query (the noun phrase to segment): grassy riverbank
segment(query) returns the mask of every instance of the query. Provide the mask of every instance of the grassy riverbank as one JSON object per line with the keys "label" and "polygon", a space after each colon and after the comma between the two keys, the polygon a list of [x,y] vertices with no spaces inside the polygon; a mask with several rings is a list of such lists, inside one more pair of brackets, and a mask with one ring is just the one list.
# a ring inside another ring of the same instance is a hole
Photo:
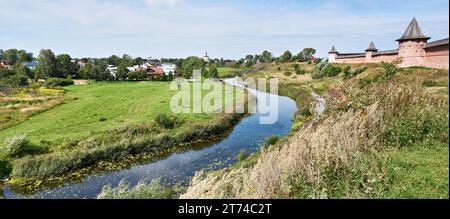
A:
{"label": "grassy riverbank", "polygon": [[[411,68],[399,70],[393,74],[379,65],[352,65],[349,72],[356,72],[364,66],[368,69],[348,80],[342,74],[334,77],[300,81],[294,76],[284,77],[282,81],[292,87],[311,89],[327,97],[327,109],[323,115],[309,117],[287,138],[272,146],[264,147],[261,152],[254,155],[230,168],[210,173],[198,173],[182,198],[448,198],[449,161],[448,156],[448,109],[448,71],[422,68]],[[283,66],[264,69],[266,75],[279,75]],[[295,97],[295,89],[288,89],[294,93],[288,96]],[[344,69],[346,65],[337,65]]]}
{"label": "grassy riverbank", "polygon": [[[97,164],[102,161],[117,162],[142,153],[164,151],[173,146],[189,142],[209,139],[230,129],[243,115],[217,113],[209,114],[205,113],[195,114],[172,114],[170,108],[170,100],[176,92],[169,89],[169,83],[161,82],[124,82],[122,83],[96,83],[85,86],[72,86],[67,88],[65,97],[67,102],[42,113],[32,116],[23,122],[4,130],[0,131],[0,139],[3,144],[0,156],[2,163],[1,171],[3,175],[9,175],[16,180],[9,182],[15,182],[19,179],[31,180],[44,179],[65,175]],[[20,153],[11,154],[11,146],[17,146]],[[234,103],[228,102],[222,108],[229,107]]]}

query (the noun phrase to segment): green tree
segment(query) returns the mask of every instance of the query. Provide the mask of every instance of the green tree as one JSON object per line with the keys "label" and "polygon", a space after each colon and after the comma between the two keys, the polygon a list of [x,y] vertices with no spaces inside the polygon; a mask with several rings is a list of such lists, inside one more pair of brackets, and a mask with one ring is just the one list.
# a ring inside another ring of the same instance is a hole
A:
{"label": "green tree", "polygon": [[219,74],[218,75],[218,70],[216,64],[211,64],[209,67],[209,75],[207,75],[211,78],[218,78]]}
{"label": "green tree", "polygon": [[80,70],[80,78],[85,79],[92,79],[91,77],[91,73],[93,69],[94,66],[92,62],[86,62],[86,63]]}
{"label": "green tree", "polygon": [[316,53],[316,50],[313,48],[304,48],[302,52],[305,60],[303,61],[307,61],[312,59]]}
{"label": "green tree", "polygon": [[0,50],[0,60],[5,60],[6,58],[5,51],[1,49]]}
{"label": "green tree", "polygon": [[121,62],[118,66],[116,77],[117,79],[126,80],[128,75],[129,71],[125,65],[124,62]]}
{"label": "green tree", "polygon": [[260,61],[265,62],[263,63],[268,63],[272,62],[273,58],[273,57],[272,53],[271,53],[267,51],[263,51],[262,55],[261,53]]}
{"label": "green tree", "polygon": [[33,53],[29,53],[24,50],[20,50],[17,52],[18,60],[20,63],[25,62],[31,62],[33,59]]}
{"label": "green tree", "polygon": [[58,62],[58,76],[62,78],[73,77],[77,75],[78,70],[78,66],[77,64],[72,62],[72,58],[67,54],[61,54],[56,57],[56,58]]}
{"label": "green tree", "polygon": [[36,68],[36,74],[37,72],[35,79],[48,77],[58,77],[57,60],[54,53],[49,49],[45,49],[41,50],[39,55],[38,58],[39,63]]}
{"label": "green tree", "polygon": [[186,58],[186,60],[184,60],[182,68],[184,78],[191,78],[193,75],[193,71],[196,70],[202,70],[204,65],[204,61],[201,59],[197,57],[193,56]]}
{"label": "green tree", "polygon": [[109,65],[118,66],[118,65],[121,61],[121,58],[115,55],[110,56],[107,60],[107,62]]}
{"label": "green tree", "polygon": [[292,53],[288,50],[284,52],[280,58],[280,61],[283,62],[287,62],[291,61],[292,55]]}
{"label": "green tree", "polygon": [[13,71],[17,74],[22,76],[26,76],[28,78],[32,79],[34,76],[32,71],[27,67],[21,64],[16,64],[13,69]]}
{"label": "green tree", "polygon": [[5,51],[5,56],[4,54],[6,61],[8,61],[10,65],[15,65],[18,61],[18,50],[16,49],[9,49]]}
{"label": "green tree", "polygon": [[166,80],[171,81],[173,81],[174,77],[174,74],[171,72],[169,72],[168,79]]}
{"label": "green tree", "polygon": [[133,57],[127,54],[124,54],[122,58],[121,63],[122,63],[126,66],[133,66],[135,63],[134,59],[132,58]]}

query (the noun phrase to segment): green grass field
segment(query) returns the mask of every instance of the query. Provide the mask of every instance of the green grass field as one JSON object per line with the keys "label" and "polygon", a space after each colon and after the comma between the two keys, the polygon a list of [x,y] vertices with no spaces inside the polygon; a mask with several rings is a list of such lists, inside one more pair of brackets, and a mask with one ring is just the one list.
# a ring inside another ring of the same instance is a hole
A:
{"label": "green grass field", "polygon": [[[66,87],[65,99],[63,103],[45,111],[27,118],[22,122],[0,131],[0,177],[10,174],[13,178],[42,179],[69,174],[87,167],[94,166],[100,161],[115,162],[143,153],[151,152],[157,157],[165,151],[182,149],[182,145],[201,140],[207,141],[222,134],[232,127],[245,114],[224,114],[219,110],[215,113],[196,113],[174,114],[170,108],[171,99],[178,91],[170,90],[170,82],[103,82],[82,86],[74,86]],[[234,98],[227,99],[223,95],[223,101],[218,107],[222,109],[233,106]],[[202,91],[203,96],[210,94],[210,91]],[[235,91],[226,89],[223,93]],[[238,98],[240,102],[245,100]]]}
{"label": "green grass field", "polygon": [[[178,91],[170,91],[168,82],[124,82],[122,83],[97,83],[85,86],[71,86],[66,88],[66,96],[69,101],[50,110],[31,117],[19,124],[4,130],[0,131],[0,142],[5,142],[5,140],[13,136],[25,134],[33,143],[40,144],[42,140],[52,145],[56,145],[64,141],[64,139],[82,139],[105,131],[111,128],[115,128],[127,126],[133,126],[152,122],[158,113],[166,113],[170,114],[170,99]],[[181,114],[177,115],[187,123],[211,119],[218,115],[212,114]]]}
{"label": "green grass field", "polygon": [[239,69],[226,67],[219,67],[221,68],[217,68],[219,76],[220,77],[229,77],[235,75],[237,75],[239,73]]}

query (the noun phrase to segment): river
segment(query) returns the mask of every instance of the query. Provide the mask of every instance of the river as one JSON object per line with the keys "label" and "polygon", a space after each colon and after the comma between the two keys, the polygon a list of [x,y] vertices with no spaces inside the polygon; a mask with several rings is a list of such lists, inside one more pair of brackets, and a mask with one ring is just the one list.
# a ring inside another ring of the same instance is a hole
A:
{"label": "river", "polygon": [[[117,186],[121,180],[127,180],[132,186],[142,180],[149,181],[156,178],[161,178],[163,182],[169,185],[175,183],[187,183],[196,172],[202,170],[216,170],[230,166],[237,162],[237,157],[240,151],[244,149],[249,153],[253,153],[259,150],[261,146],[268,137],[273,135],[284,136],[291,131],[293,114],[298,110],[295,101],[287,97],[279,96],[278,101],[278,110],[279,114],[277,123],[265,125],[260,124],[260,117],[265,115],[259,113],[253,114],[245,118],[235,126],[231,133],[224,139],[217,143],[203,147],[199,150],[191,150],[180,153],[175,153],[161,160],[133,166],[129,168],[115,171],[96,173],[85,178],[80,182],[68,182],[57,187],[44,189],[33,194],[22,194],[9,187],[3,188],[3,197],[10,199],[25,199],[29,198],[42,199],[91,199],[97,196],[105,185]],[[253,89],[248,88],[246,89],[258,97],[265,94]],[[228,79],[224,82],[242,87],[242,85],[236,84],[233,79]]]}

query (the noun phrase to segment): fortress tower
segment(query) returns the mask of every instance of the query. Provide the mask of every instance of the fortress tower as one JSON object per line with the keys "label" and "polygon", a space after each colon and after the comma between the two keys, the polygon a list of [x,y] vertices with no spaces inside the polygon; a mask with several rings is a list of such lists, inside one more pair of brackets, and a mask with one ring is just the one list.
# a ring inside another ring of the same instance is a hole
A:
{"label": "fortress tower", "polygon": [[338,53],[334,45],[333,45],[329,53],[329,61],[330,63],[334,63],[336,62],[336,58],[338,54]]}
{"label": "fortress tower", "polygon": [[423,66],[424,64],[425,51],[424,47],[426,46],[428,41],[431,38],[424,35],[415,17],[414,17],[405,32],[401,38],[397,40],[399,43],[399,55],[403,60],[401,67],[416,66]]}
{"label": "fortress tower", "polygon": [[378,50],[375,45],[373,41],[369,44],[369,45],[367,49],[365,50],[366,52],[366,61],[369,62],[371,61],[374,53],[378,52]]}

